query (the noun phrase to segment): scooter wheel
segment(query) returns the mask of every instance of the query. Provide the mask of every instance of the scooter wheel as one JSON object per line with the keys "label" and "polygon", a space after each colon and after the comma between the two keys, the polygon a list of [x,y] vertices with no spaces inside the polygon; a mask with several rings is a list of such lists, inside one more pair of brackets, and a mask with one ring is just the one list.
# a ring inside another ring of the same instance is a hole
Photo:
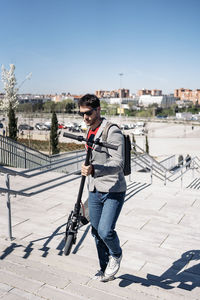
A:
{"label": "scooter wheel", "polygon": [[66,255],[66,256],[70,254],[74,238],[74,235],[73,234],[69,234],[67,237],[65,244],[64,251],[64,255]]}

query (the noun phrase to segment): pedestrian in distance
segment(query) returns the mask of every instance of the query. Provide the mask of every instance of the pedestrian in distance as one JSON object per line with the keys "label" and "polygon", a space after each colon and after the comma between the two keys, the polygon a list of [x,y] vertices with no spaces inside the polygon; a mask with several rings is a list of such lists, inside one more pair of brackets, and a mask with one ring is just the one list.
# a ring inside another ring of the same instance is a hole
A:
{"label": "pedestrian in distance", "polygon": [[[113,280],[120,267],[120,263],[122,258],[122,252],[118,235],[115,229],[116,223],[121,211],[124,201],[126,190],[126,183],[123,171],[123,146],[124,140],[122,132],[116,125],[109,128],[107,139],[108,143],[118,146],[117,150],[110,149],[97,145],[94,146],[91,157],[89,166],[82,165],[81,172],[83,176],[90,176],[89,185],[89,192],[88,201],[89,215],[92,228],[92,234],[95,240],[97,250],[100,269],[93,278],[104,282]],[[88,127],[89,127],[87,135],[88,139],[91,135],[95,135],[94,139],[100,139],[101,142],[103,131],[108,121],[101,117],[100,99],[93,94],[87,94],[79,99],[78,105],[79,107],[79,113]]]}
{"label": "pedestrian in distance", "polygon": [[189,154],[188,153],[185,159],[186,163],[186,169],[189,169],[191,164],[191,158]]}
{"label": "pedestrian in distance", "polygon": [[182,153],[181,155],[179,155],[178,159],[178,163],[179,167],[183,166],[184,160]]}

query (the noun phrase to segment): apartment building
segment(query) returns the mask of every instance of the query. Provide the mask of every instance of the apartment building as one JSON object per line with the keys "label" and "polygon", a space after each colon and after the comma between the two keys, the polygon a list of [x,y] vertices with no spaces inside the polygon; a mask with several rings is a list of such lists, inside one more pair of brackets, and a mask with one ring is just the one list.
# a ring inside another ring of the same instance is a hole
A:
{"label": "apartment building", "polygon": [[99,98],[128,98],[130,97],[130,93],[129,89],[120,89],[116,90],[110,91],[99,90],[95,92],[95,95]]}
{"label": "apartment building", "polygon": [[146,95],[157,96],[162,96],[162,90],[154,89],[150,90],[146,89],[141,89],[143,90],[138,90],[137,95],[140,96]]}
{"label": "apartment building", "polygon": [[192,101],[195,105],[196,103],[200,104],[200,89],[193,90],[189,89],[179,88],[181,89],[175,89],[174,92],[174,97],[175,97],[183,101],[183,100]]}

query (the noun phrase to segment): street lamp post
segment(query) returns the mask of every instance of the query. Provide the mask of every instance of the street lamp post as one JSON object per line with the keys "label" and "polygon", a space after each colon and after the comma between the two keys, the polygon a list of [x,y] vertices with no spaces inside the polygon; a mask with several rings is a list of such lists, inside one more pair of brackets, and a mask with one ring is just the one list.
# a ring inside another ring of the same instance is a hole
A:
{"label": "street lamp post", "polygon": [[121,119],[121,114],[122,104],[121,91],[122,83],[122,79],[123,73],[119,73],[120,79],[120,117]]}
{"label": "street lamp post", "polygon": [[26,80],[30,80],[32,76],[32,72],[28,74],[25,78],[20,84],[18,87],[18,91],[22,85],[23,85]]}

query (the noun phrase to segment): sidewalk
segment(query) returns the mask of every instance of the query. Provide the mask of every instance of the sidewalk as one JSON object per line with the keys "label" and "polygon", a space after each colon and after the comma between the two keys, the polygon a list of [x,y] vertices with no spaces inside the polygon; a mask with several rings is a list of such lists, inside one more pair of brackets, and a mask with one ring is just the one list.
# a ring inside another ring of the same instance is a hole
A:
{"label": "sidewalk", "polygon": [[[114,281],[108,283],[94,282],[91,278],[98,268],[96,251],[89,224],[82,227],[79,232],[77,242],[69,256],[63,255],[65,225],[69,214],[73,208],[77,195],[80,179],[68,178],[70,181],[53,189],[48,189],[42,193],[29,197],[11,197],[13,241],[9,241],[7,219],[6,195],[1,195],[0,208],[0,300],[19,300],[28,299],[32,300],[47,299],[58,300],[75,299],[109,300],[124,299],[143,300],[168,299],[172,300],[181,299],[200,300],[200,227],[199,223],[200,207],[200,190],[180,189],[180,184],[164,186],[160,184],[149,185],[149,175],[134,173],[130,182],[127,178],[128,189],[125,203],[117,225],[123,251],[123,258],[120,270]],[[25,191],[29,193],[38,191],[42,180],[49,180],[49,188],[60,174],[48,173],[37,178],[33,178],[26,182],[21,178],[11,178],[11,188]],[[85,189],[83,199],[87,199],[87,189]],[[1,175],[0,180],[3,186],[4,181]]]}

